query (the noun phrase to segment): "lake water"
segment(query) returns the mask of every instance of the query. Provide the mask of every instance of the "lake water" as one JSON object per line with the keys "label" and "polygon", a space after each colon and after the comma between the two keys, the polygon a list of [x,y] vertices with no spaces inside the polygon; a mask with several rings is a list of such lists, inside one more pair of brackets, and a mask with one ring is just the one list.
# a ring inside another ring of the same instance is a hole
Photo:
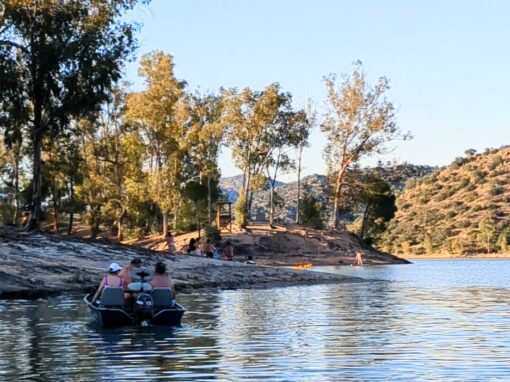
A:
{"label": "lake water", "polygon": [[510,381],[510,260],[431,260],[418,261],[414,264],[357,268],[324,266],[323,270],[385,280],[371,283],[198,293],[180,296],[179,301],[190,310],[209,314],[186,313],[182,328],[144,328],[100,329],[91,325],[88,312],[79,296],[60,297],[52,300],[22,301],[0,301],[0,381],[129,381],[134,380],[195,381]]}

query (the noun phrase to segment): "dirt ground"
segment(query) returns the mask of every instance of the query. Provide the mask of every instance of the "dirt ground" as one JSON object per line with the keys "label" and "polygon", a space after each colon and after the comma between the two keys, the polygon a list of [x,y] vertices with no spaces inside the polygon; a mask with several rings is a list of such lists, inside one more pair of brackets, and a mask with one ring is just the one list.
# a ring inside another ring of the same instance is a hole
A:
{"label": "dirt ground", "polygon": [[[342,231],[320,231],[295,225],[271,227],[267,224],[249,225],[244,231],[238,229],[233,232],[221,231],[222,241],[219,246],[221,251],[225,246],[225,242],[229,241],[233,244],[235,255],[238,260],[246,261],[251,255],[258,264],[281,266],[290,266],[307,263],[317,266],[322,265],[351,265],[357,251],[362,252],[365,265],[386,264],[399,264],[408,263],[407,260],[385,253],[376,250],[362,243],[354,236]],[[168,251],[166,241],[160,236],[152,236],[143,239],[124,242],[126,244],[137,244],[156,251],[164,252]],[[174,239],[178,253],[186,253],[186,249],[190,239],[198,237],[197,231],[177,236]]]}

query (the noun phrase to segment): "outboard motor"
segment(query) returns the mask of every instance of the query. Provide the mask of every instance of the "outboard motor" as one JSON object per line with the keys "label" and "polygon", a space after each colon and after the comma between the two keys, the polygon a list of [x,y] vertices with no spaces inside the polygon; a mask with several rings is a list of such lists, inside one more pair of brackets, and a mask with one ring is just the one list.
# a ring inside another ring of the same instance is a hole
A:
{"label": "outboard motor", "polygon": [[150,294],[146,293],[152,289],[150,284],[146,282],[152,280],[153,276],[153,271],[145,268],[138,269],[135,269],[132,274],[133,281],[127,286],[130,291],[138,293],[134,308],[135,315],[138,321],[143,324],[147,320],[152,318],[153,314],[153,300]]}
{"label": "outboard motor", "polygon": [[153,312],[153,302],[152,298],[149,294],[145,293],[140,293],[137,298],[135,308],[136,315],[139,319],[141,321],[152,318]]}

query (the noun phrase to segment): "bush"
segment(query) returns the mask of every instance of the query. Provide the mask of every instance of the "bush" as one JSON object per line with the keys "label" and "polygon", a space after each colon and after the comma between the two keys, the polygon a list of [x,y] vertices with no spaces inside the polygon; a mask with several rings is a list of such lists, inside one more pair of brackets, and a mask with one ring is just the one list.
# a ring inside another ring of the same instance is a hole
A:
{"label": "bush", "polygon": [[324,209],[322,205],[318,203],[316,196],[311,193],[309,189],[304,188],[303,198],[302,198],[300,210],[300,214],[303,225],[311,227],[317,229],[324,229]]}
{"label": "bush", "polygon": [[219,230],[216,226],[206,225],[204,229],[205,235],[206,240],[210,240],[212,244],[213,243],[219,243],[221,240],[221,235]]}
{"label": "bush", "polygon": [[246,199],[244,195],[244,190],[241,190],[238,198],[234,206],[235,222],[241,227],[245,227],[247,223],[247,216],[245,208],[246,200]]}
{"label": "bush", "polygon": [[11,224],[12,224],[13,217],[14,213],[14,206],[6,202],[1,201],[0,204],[0,225]]}

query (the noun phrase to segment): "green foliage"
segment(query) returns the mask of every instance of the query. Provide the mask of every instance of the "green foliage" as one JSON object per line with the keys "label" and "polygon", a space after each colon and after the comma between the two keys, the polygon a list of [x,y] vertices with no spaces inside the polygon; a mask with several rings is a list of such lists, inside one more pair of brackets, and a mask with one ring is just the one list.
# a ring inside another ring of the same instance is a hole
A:
{"label": "green foliage", "polygon": [[137,5],[137,0],[103,0],[59,1],[5,0],[2,4],[0,38],[0,126],[6,130],[7,135],[25,136],[31,144],[33,171],[32,208],[28,228],[38,228],[41,215],[43,173],[42,154],[48,139],[56,143],[66,131],[73,131],[72,120],[97,111],[101,104],[109,99],[112,85],[120,79],[122,63],[132,52],[136,44],[134,37],[135,26],[121,20],[124,12]]}
{"label": "green foliage", "polygon": [[9,225],[13,223],[14,207],[14,206],[6,201],[0,200],[0,225]]}
{"label": "green foliage", "polygon": [[236,223],[241,227],[246,227],[247,223],[246,204],[246,198],[244,190],[241,190],[241,191],[237,200],[235,203],[234,208],[234,214]]}
{"label": "green foliage", "polygon": [[487,253],[491,253],[495,246],[495,243],[497,239],[497,230],[495,218],[492,216],[487,216],[481,219],[478,225],[478,229],[477,238],[478,242],[481,246],[485,248]]}
{"label": "green foliage", "polygon": [[222,238],[221,237],[220,231],[217,227],[207,224],[204,229],[205,233],[205,236],[206,240],[210,240],[213,243],[220,243]]}
{"label": "green foliage", "polygon": [[508,253],[510,250],[510,224],[507,224],[501,231],[498,237],[497,243],[496,244],[499,251],[503,253]]}
{"label": "green foliage", "polygon": [[303,186],[303,194],[301,202],[301,206],[300,215],[303,225],[311,227],[316,229],[320,229],[324,228],[324,216],[325,210],[323,206],[318,202],[317,196],[313,194],[308,186]]}
{"label": "green foliage", "polygon": [[369,86],[361,62],[354,63],[353,72],[349,75],[344,75],[342,83],[337,87],[336,76],[332,75],[324,78],[327,91],[327,102],[328,108],[321,128],[328,138],[324,152],[328,173],[334,178],[333,187],[333,225],[338,228],[340,205],[345,198],[343,185],[348,170],[352,168],[363,158],[376,153],[383,153],[387,142],[397,139],[409,139],[410,135],[401,133],[395,121],[395,112],[393,104],[387,100],[386,93],[389,89],[389,82],[385,77],[380,78],[373,87]]}
{"label": "green foliage", "polygon": [[508,221],[509,216],[508,204],[510,191],[506,185],[508,181],[507,174],[501,174],[502,163],[510,163],[510,149],[505,147],[499,150],[491,150],[487,153],[474,155],[469,158],[469,163],[458,167],[453,165],[437,171],[435,182],[430,175],[417,183],[410,189],[406,188],[399,194],[396,204],[400,207],[383,235],[380,245],[391,250],[401,251],[400,242],[407,241],[410,252],[447,252],[463,254],[472,254],[484,252],[504,251],[506,237],[504,231],[506,226],[501,222]]}

